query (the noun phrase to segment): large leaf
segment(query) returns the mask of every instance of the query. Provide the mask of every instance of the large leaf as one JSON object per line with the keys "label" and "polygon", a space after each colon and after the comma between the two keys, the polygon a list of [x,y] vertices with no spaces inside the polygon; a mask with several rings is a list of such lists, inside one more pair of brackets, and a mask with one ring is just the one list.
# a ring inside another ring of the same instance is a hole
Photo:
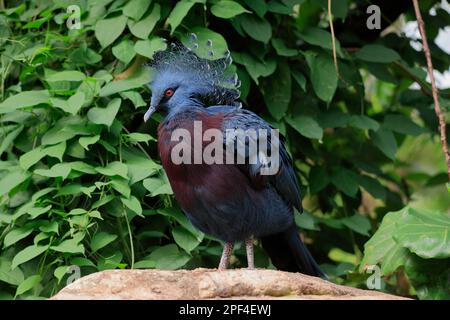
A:
{"label": "large leaf", "polygon": [[399,244],[407,248],[412,252],[425,259],[436,258],[446,258],[450,257],[450,214],[437,212],[428,210],[417,210],[412,208],[408,208],[403,211],[401,218],[398,220],[394,238]]}
{"label": "large leaf", "polygon": [[357,51],[355,55],[358,59],[371,62],[385,63],[389,63],[398,60],[401,58],[397,52],[391,49],[381,45],[375,44],[369,44],[364,46],[358,51]]}
{"label": "large leaf", "polygon": [[395,137],[391,131],[382,127],[383,128],[379,128],[376,132],[371,132],[371,137],[374,144],[388,157],[393,160],[395,159],[395,155],[397,151],[397,143]]}
{"label": "large leaf", "polygon": [[206,1],[204,0],[182,0],[177,2],[176,6],[174,8],[171,12],[167,20],[169,24],[171,27],[171,33],[172,35],[175,30],[180,24],[188,13],[194,4],[199,3],[203,3]]}
{"label": "large leaf", "polygon": [[290,125],[302,135],[308,138],[315,139],[322,139],[323,135],[323,129],[319,125],[316,120],[309,116],[300,115],[293,118],[286,118],[286,122]]}
{"label": "large leaf", "polygon": [[276,71],[270,78],[263,82],[263,89],[264,99],[270,113],[276,120],[280,120],[285,114],[288,108],[291,97],[291,83],[290,70],[289,66],[285,63],[279,63]]}
{"label": "large leaf", "polygon": [[38,256],[44,252],[48,249],[48,246],[43,246],[31,245],[20,251],[15,255],[12,261],[11,269],[15,269],[18,266]]}
{"label": "large leaf", "polygon": [[322,100],[326,102],[330,102],[337,88],[338,78],[334,64],[331,56],[323,54],[318,54],[320,55],[312,57],[308,61],[311,72],[311,81],[315,92],[318,97]]}
{"label": "large leaf", "polygon": [[141,19],[141,18],[145,13],[149,7],[151,2],[151,0],[131,0],[125,5],[123,9],[123,13],[124,15],[133,19],[137,21]]}
{"label": "large leaf", "polygon": [[381,273],[384,275],[388,275],[394,272],[399,267],[405,264],[410,257],[410,253],[407,249],[396,243],[393,237],[395,233],[396,225],[403,211],[398,211],[396,212],[391,212],[385,215],[379,228],[373,236],[365,245],[364,256],[360,265],[360,272],[364,271],[367,266],[376,265],[381,264]]}
{"label": "large leaf", "polygon": [[212,14],[220,18],[228,19],[238,15],[246,12],[250,12],[243,7],[238,3],[234,1],[228,0],[220,0],[220,1],[213,5],[210,10],[211,10]]}
{"label": "large leaf", "polygon": [[174,270],[180,268],[186,264],[190,260],[190,256],[183,251],[178,250],[177,246],[173,244],[168,245],[164,246],[158,248],[151,253],[149,257],[150,260],[154,261],[155,265],[155,268],[159,269],[168,270]]}
{"label": "large leaf", "polygon": [[172,234],[176,243],[187,252],[189,253],[193,250],[200,244],[201,240],[200,240],[187,230],[185,228],[181,227],[176,227],[172,229]]}
{"label": "large leaf", "polygon": [[95,26],[95,35],[98,40],[103,48],[106,47],[112,43],[121,35],[124,30],[126,26],[127,20],[126,16],[121,15],[116,17],[102,20],[98,21]]}
{"label": "large leaf", "polygon": [[[222,58],[227,50],[227,44],[225,38],[220,34],[209,29],[201,27],[193,27],[190,31],[196,35],[198,48],[193,48],[192,51],[196,53],[200,57],[206,59],[212,60]],[[184,34],[181,38],[182,43],[186,46],[191,47],[192,45],[189,34]]]}
{"label": "large leaf", "polygon": [[111,100],[105,108],[95,107],[92,108],[88,111],[87,116],[90,121],[97,124],[103,124],[109,127],[111,126],[119,110],[121,103],[121,98],[116,98]]}
{"label": "large leaf", "polygon": [[17,169],[6,174],[0,179],[0,195],[4,195],[23,182],[29,177],[29,173],[24,172],[19,168],[17,168]]}
{"label": "large leaf", "polygon": [[158,51],[162,51],[166,49],[167,45],[163,38],[155,37],[149,40],[140,40],[135,43],[134,47],[134,51],[139,54],[143,56],[147,57],[151,59],[153,57],[154,53]]}
{"label": "large leaf", "polygon": [[128,22],[128,27],[133,35],[139,38],[143,39],[147,39],[153,30],[159,20],[161,16],[161,9],[159,4],[155,4],[150,14],[146,17],[138,22],[134,22],[130,20]]}
{"label": "large leaf", "polygon": [[151,74],[148,69],[144,68],[140,68],[131,76],[125,79],[117,81],[110,82],[103,87],[100,91],[100,96],[102,97],[111,95],[118,92],[125,91],[135,88],[141,87],[144,85],[149,83],[151,78]]}
{"label": "large leaf", "polygon": [[6,113],[17,109],[24,108],[37,105],[43,103],[48,103],[50,96],[48,90],[38,90],[34,91],[25,91],[9,97],[4,101],[0,103],[0,114]]}
{"label": "large leaf", "polygon": [[105,232],[97,232],[93,237],[90,245],[93,252],[95,252],[113,242],[118,236],[114,234],[112,234]]}
{"label": "large leaf", "polygon": [[258,41],[266,43],[269,41],[272,35],[272,28],[270,24],[266,19],[257,17],[257,16],[247,14],[240,17],[240,20],[242,27],[249,36]]}

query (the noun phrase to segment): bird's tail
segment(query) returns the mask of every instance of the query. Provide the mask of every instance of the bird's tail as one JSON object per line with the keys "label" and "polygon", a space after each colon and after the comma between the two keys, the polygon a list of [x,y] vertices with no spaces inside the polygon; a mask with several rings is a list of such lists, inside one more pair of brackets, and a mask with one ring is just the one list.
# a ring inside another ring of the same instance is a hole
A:
{"label": "bird's tail", "polygon": [[265,249],[271,259],[273,265],[280,270],[292,272],[300,272],[309,275],[327,279],[326,275],[320,268],[300,238],[296,227],[294,225],[283,232],[267,236],[261,238],[263,248]]}

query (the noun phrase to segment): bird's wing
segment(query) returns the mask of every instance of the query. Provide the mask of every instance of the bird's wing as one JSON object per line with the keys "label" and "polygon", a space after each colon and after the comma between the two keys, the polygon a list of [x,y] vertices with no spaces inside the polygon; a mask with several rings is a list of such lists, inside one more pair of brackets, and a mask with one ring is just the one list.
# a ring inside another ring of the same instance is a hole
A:
{"label": "bird's wing", "polygon": [[[256,188],[271,185],[285,201],[288,205],[293,206],[301,212],[301,198],[299,189],[297,179],[292,166],[292,160],[286,149],[284,137],[280,134],[276,137],[273,133],[274,128],[261,118],[254,113],[248,110],[225,106],[208,108],[213,113],[219,112],[224,113],[224,117],[222,127],[223,131],[230,130],[241,129],[243,130],[254,129],[256,136],[247,135],[248,139],[245,140],[245,145],[239,144],[238,139],[231,138],[225,134],[225,145],[232,143],[235,154],[239,154],[245,158],[245,165],[238,165],[247,176]],[[268,165],[267,160],[271,161],[270,152],[272,150],[279,153],[279,162],[278,170],[269,175],[262,175],[260,170]],[[263,145],[266,141],[268,153],[266,159],[264,159],[264,154],[260,154],[258,148],[258,156],[251,162],[249,157],[250,139],[257,147],[262,140]],[[267,136],[259,134],[261,129],[268,133]]]}

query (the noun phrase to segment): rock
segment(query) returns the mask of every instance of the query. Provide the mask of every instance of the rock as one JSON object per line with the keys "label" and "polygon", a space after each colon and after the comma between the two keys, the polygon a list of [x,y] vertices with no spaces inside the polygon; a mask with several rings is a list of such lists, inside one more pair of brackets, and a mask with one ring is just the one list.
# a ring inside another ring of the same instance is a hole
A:
{"label": "rock", "polygon": [[89,299],[118,299],[123,300],[134,299],[138,300],[155,299],[334,299],[350,299],[391,300],[404,298],[369,290],[363,290],[334,284],[318,278],[296,273],[262,269],[251,270],[245,269],[234,269],[223,271],[200,268],[202,269],[173,271],[161,270],[109,270],[96,273],[83,277],[64,288],[50,299],[56,300]]}

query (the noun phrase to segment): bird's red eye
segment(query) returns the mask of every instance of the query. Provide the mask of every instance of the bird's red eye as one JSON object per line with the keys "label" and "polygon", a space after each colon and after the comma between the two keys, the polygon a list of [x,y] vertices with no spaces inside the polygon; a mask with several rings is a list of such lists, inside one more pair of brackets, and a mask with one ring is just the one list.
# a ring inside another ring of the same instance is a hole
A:
{"label": "bird's red eye", "polygon": [[168,97],[169,97],[173,96],[174,92],[172,89],[167,89],[165,92],[165,96]]}

